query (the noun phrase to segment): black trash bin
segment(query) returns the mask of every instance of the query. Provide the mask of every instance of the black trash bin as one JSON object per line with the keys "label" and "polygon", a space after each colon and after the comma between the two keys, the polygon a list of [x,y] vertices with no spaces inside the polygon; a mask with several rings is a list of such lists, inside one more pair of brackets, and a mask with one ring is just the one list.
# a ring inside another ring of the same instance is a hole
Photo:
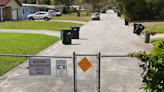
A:
{"label": "black trash bin", "polygon": [[71,44],[72,42],[72,30],[61,30],[61,39],[63,44]]}
{"label": "black trash bin", "polygon": [[134,23],[134,28],[133,33],[136,33],[136,30],[139,24],[138,23]]}
{"label": "black trash bin", "polygon": [[125,25],[129,25],[129,19],[125,19]]}
{"label": "black trash bin", "polygon": [[72,39],[79,39],[79,36],[80,26],[71,26],[72,30]]}
{"label": "black trash bin", "polygon": [[118,17],[121,17],[121,15],[119,11],[117,14]]}
{"label": "black trash bin", "polygon": [[135,28],[135,32],[137,35],[141,35],[140,34],[143,30],[145,27],[143,25],[139,24],[138,25],[136,29]]}

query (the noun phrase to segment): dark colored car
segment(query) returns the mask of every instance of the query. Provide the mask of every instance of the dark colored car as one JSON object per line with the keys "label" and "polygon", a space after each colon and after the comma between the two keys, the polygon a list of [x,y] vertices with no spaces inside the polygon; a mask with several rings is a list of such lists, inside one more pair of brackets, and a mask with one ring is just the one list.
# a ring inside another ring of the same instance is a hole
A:
{"label": "dark colored car", "polygon": [[106,13],[106,9],[104,9],[103,8],[102,13]]}

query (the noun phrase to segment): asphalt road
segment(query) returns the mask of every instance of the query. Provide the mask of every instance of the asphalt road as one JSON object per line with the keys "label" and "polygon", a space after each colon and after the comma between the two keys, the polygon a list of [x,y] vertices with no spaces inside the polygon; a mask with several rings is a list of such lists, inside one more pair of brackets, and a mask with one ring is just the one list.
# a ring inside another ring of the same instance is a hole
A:
{"label": "asphalt road", "polygon": [[[63,45],[60,41],[54,44],[48,48],[37,54],[42,55],[48,56],[47,55],[53,56],[55,55],[72,56],[73,52],[80,54],[96,54],[100,52],[105,55],[126,55],[133,52],[144,51],[148,52],[152,49],[152,44],[146,44],[140,37],[135,34],[133,34],[133,30],[128,26],[124,26],[124,20],[119,17],[111,9],[104,14],[101,14],[100,19],[102,20],[96,21],[91,21],[87,23],[80,28],[80,39],[73,39],[72,44],[68,45]],[[27,69],[28,65],[28,61],[26,61],[17,67],[0,77],[0,92],[73,92],[73,62],[72,58],[68,59],[62,58],[62,60],[67,60],[67,77],[56,77],[56,60],[61,60],[60,58],[58,59],[51,59],[51,76],[29,76],[29,70]],[[138,66],[138,60],[129,58],[111,58],[107,57],[101,59],[102,63],[101,64],[101,91],[104,92],[143,92],[139,88],[142,82],[140,75],[142,71]],[[97,92],[97,61],[98,63],[97,57],[90,57],[92,56],[86,58],[93,64],[91,68],[84,73],[77,64],[77,83],[78,92]],[[77,63],[83,58],[85,57],[77,57]],[[54,35],[58,36],[61,34],[58,32]],[[44,33],[47,34],[49,33]]]}

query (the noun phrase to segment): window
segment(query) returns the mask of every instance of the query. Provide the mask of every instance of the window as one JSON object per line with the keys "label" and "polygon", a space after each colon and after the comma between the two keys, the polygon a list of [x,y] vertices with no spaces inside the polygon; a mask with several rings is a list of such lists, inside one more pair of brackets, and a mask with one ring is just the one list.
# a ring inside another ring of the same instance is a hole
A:
{"label": "window", "polygon": [[43,15],[47,13],[45,13],[40,13],[40,15]]}
{"label": "window", "polygon": [[24,10],[25,9],[22,9],[23,15],[25,13]]}
{"label": "window", "polygon": [[36,13],[36,15],[39,15],[41,13]]}
{"label": "window", "polygon": [[33,10],[31,8],[31,14]]}

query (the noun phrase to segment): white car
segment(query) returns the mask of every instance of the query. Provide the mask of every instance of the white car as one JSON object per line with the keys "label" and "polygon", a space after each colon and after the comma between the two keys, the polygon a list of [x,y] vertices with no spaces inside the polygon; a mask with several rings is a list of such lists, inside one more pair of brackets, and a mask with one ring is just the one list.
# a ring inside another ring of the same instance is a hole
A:
{"label": "white car", "polygon": [[91,17],[92,20],[100,20],[100,16],[98,12],[94,12]]}
{"label": "white car", "polygon": [[51,14],[53,16],[61,16],[61,12],[60,12],[53,10],[48,10],[49,14]]}
{"label": "white car", "polygon": [[29,20],[34,20],[45,19],[43,20],[48,21],[52,18],[51,14],[50,14],[47,12],[37,12],[33,14],[29,14],[28,17]]}

